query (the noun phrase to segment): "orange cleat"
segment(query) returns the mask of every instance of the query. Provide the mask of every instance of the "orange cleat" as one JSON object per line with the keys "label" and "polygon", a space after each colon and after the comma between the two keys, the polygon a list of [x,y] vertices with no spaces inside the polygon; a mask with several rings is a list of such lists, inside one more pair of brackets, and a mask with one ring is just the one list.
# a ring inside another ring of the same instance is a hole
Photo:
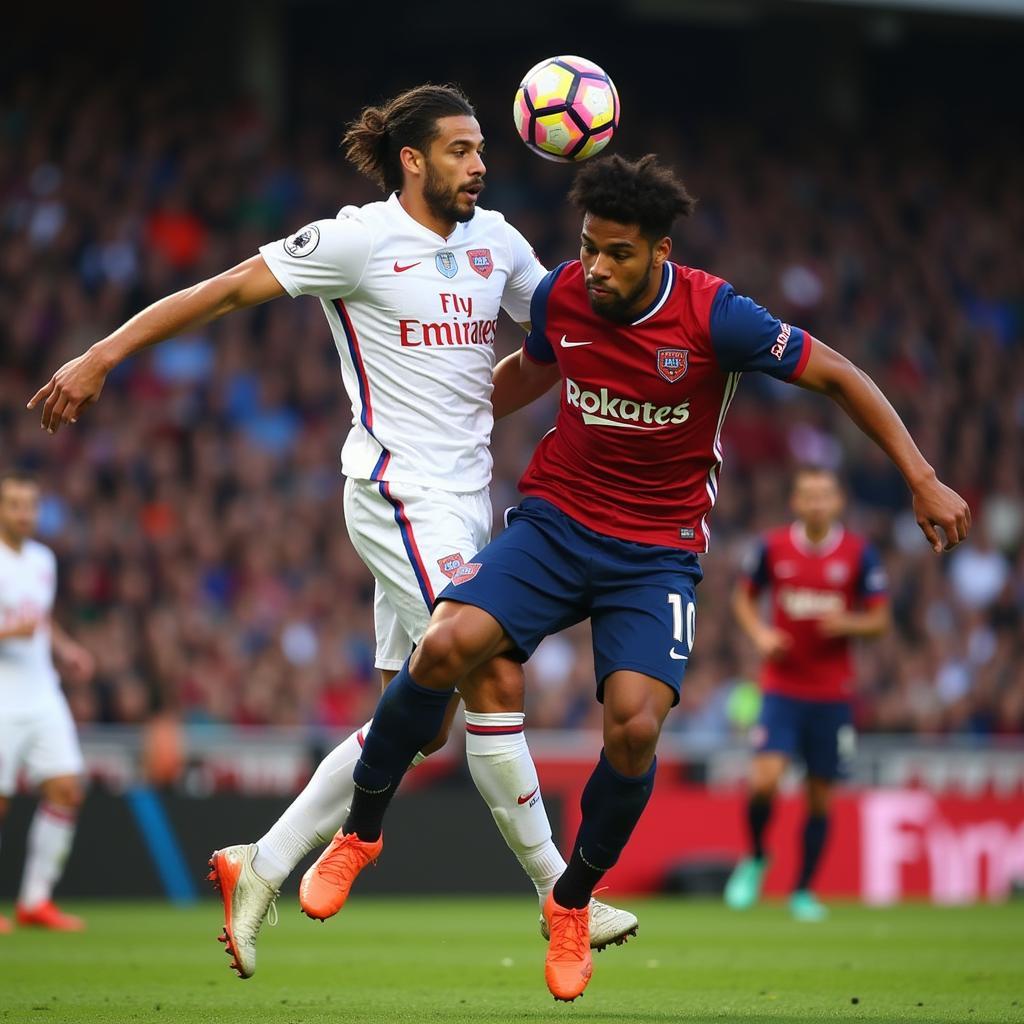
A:
{"label": "orange cleat", "polygon": [[356,877],[368,864],[376,861],[382,850],[382,836],[373,842],[362,842],[354,833],[345,835],[340,829],[327,848],[303,876],[300,884],[299,899],[302,911],[311,918],[322,921],[334,915],[344,906]]}
{"label": "orange cleat", "polygon": [[26,908],[20,905],[16,907],[16,921],[19,927],[39,927],[55,931],[79,932],[85,930],[85,922],[79,917],[62,912],[52,901],[47,900],[31,908]]}
{"label": "orange cleat", "polygon": [[7,934],[13,931],[13,927],[9,919],[0,915],[0,934]]}
{"label": "orange cleat", "polygon": [[564,908],[555,903],[553,893],[549,893],[543,911],[548,926],[550,937],[545,966],[545,980],[550,991],[556,1000],[571,1002],[582,995],[592,975],[592,958],[590,950],[589,908],[573,909]]}

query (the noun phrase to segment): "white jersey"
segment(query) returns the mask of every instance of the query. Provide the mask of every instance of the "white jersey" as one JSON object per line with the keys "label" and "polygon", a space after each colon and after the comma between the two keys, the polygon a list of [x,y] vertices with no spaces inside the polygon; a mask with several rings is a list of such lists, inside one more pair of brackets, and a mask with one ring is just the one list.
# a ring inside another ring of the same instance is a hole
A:
{"label": "white jersey", "polygon": [[56,591],[56,560],[52,550],[34,540],[26,540],[18,552],[0,540],[0,628],[7,628],[29,617],[39,618],[39,623],[31,637],[0,639],[0,716],[20,717],[52,704],[62,696],[58,676],[52,659],[50,622]]}
{"label": "white jersey", "polygon": [[458,492],[477,491],[489,484],[492,464],[489,447],[493,418],[490,396],[498,315],[501,307],[517,322],[528,322],[531,297],[545,270],[524,238],[496,212],[478,209],[471,220],[459,224],[445,240],[407,214],[395,193],[386,201],[342,209],[335,220],[316,221],[290,236],[259,248],[267,265],[290,296],[314,295],[320,298],[340,356],[343,379],[353,410],[352,428],[342,450],[342,472],[354,479],[408,483]]}

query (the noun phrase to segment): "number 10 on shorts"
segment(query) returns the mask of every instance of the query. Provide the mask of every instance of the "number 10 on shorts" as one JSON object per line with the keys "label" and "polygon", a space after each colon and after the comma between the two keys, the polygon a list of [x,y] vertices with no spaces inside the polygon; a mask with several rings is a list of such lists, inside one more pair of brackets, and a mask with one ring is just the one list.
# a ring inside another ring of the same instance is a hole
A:
{"label": "number 10 on shorts", "polygon": [[685,623],[686,631],[685,639],[683,633],[683,610],[681,594],[676,593],[669,593],[666,598],[672,609],[673,619],[673,639],[678,643],[686,643],[687,653],[682,655],[673,647],[670,652],[671,657],[676,660],[686,660],[692,648],[695,636],[695,604],[692,600],[686,603]]}

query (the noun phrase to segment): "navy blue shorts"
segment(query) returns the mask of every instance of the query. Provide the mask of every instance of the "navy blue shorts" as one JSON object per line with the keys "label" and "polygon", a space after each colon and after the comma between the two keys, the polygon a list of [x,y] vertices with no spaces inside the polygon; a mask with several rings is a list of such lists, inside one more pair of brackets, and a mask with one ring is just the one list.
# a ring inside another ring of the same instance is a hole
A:
{"label": "navy blue shorts", "polygon": [[850,703],[843,701],[815,701],[769,693],[764,695],[759,721],[753,733],[755,751],[759,753],[780,752],[792,758],[799,757],[805,762],[808,775],[828,781],[832,781],[845,776],[855,750],[856,740]]}
{"label": "navy blue shorts", "polygon": [[544,637],[591,618],[598,700],[602,700],[604,680],[616,670],[633,670],[661,680],[674,690],[676,703],[694,638],[695,626],[695,589],[703,574],[695,554],[681,550],[620,540],[591,531],[543,499],[529,497],[508,514],[507,529],[481,551],[437,598],[477,606],[496,618],[516,646],[513,656],[526,661]]}

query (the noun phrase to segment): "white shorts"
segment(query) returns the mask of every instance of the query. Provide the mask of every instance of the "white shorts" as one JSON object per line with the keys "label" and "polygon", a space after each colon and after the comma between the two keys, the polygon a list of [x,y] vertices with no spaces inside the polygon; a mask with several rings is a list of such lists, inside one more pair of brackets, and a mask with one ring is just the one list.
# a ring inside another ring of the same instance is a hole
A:
{"label": "white shorts", "polygon": [[488,488],[464,494],[401,484],[379,483],[348,478],[344,489],[344,506],[347,530],[354,547],[375,578],[376,668],[397,671],[424,634],[437,595],[490,539],[492,514]]}
{"label": "white shorts", "polygon": [[23,770],[32,786],[58,776],[83,774],[84,763],[74,722],[65,700],[61,698],[36,711],[17,716],[0,713],[0,796],[11,796],[16,790],[19,776]]}

